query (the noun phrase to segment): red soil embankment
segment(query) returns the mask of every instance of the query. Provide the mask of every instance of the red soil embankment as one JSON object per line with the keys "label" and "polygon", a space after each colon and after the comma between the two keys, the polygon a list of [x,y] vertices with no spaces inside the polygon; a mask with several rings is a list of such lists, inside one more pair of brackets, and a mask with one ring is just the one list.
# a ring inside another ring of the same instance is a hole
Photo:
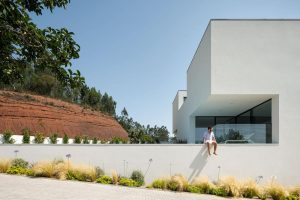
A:
{"label": "red soil embankment", "polygon": [[34,132],[41,132],[48,136],[56,132],[60,137],[65,133],[71,138],[77,135],[86,135],[91,138],[96,137],[102,139],[110,139],[114,137],[127,138],[128,134],[114,118],[107,115],[102,114],[99,112],[84,108],[78,105],[51,98],[35,95],[6,91],[0,91],[0,132],[8,129],[12,130],[15,134],[21,134],[23,128],[27,128]]}

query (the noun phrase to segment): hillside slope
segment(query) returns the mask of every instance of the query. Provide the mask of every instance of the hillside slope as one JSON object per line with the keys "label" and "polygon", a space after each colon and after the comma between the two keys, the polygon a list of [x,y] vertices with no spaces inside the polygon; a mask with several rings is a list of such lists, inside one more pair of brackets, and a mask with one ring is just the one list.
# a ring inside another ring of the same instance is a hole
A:
{"label": "hillside slope", "polygon": [[48,136],[53,133],[58,133],[59,137],[66,133],[71,139],[76,135],[88,135],[90,138],[97,137],[101,139],[110,139],[114,137],[127,138],[128,134],[114,118],[89,109],[86,109],[78,105],[51,98],[35,95],[6,91],[0,91],[0,133],[6,129],[9,129],[19,135],[24,128],[28,128],[33,132],[41,132]]}

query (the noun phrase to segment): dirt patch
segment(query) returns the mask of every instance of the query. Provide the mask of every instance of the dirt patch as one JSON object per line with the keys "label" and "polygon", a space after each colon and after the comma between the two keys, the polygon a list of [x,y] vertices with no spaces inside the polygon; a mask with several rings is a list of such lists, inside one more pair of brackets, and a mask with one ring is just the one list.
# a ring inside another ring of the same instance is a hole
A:
{"label": "dirt patch", "polygon": [[108,139],[115,137],[127,138],[128,134],[113,117],[82,107],[78,105],[51,98],[35,95],[14,92],[6,91],[0,91],[0,132],[4,131],[6,129],[11,129],[15,134],[20,134],[23,128],[28,128],[34,132],[42,132],[46,135],[49,135],[55,132],[62,136],[65,132],[69,137],[73,137],[76,135],[88,135],[90,138],[95,137],[102,139]]}

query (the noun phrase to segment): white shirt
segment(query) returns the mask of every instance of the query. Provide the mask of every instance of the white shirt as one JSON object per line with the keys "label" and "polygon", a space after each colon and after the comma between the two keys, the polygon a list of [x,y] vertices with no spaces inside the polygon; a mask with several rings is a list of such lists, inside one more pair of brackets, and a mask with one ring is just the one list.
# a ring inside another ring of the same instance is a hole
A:
{"label": "white shirt", "polygon": [[207,131],[206,131],[203,136],[204,142],[208,141],[211,142],[213,140],[215,140],[215,137],[213,132],[210,132],[210,133]]}

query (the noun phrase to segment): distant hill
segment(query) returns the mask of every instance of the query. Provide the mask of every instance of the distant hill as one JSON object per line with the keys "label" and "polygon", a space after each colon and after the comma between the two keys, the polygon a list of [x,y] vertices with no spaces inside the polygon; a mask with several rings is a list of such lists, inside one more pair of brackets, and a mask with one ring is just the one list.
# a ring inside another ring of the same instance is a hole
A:
{"label": "distant hill", "polygon": [[47,97],[22,93],[7,91],[0,91],[0,132],[2,132],[6,129],[10,129],[16,134],[21,134],[22,129],[27,128],[34,132],[41,132],[48,136],[56,132],[61,138],[65,132],[70,138],[73,138],[77,135],[86,135],[91,138],[96,137],[100,139],[110,139],[114,137],[128,138],[128,134],[122,127],[113,117],[103,114],[98,111],[94,111],[82,107],[78,105]]}

